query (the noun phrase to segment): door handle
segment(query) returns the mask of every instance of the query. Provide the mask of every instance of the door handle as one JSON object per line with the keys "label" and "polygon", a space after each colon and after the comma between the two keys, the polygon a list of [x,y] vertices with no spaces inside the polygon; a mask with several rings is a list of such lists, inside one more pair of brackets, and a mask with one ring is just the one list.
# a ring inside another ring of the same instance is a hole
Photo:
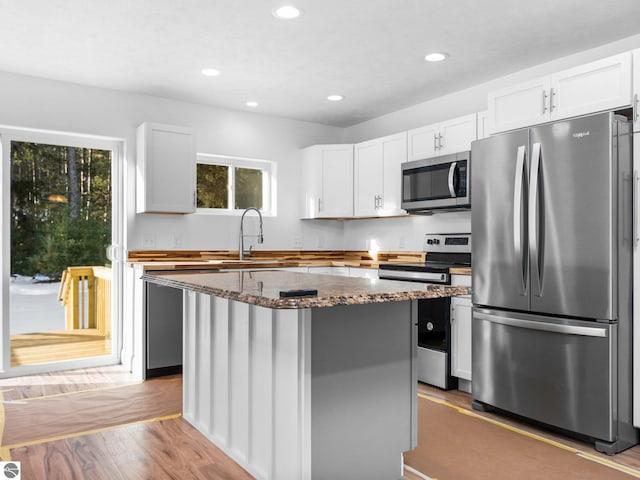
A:
{"label": "door handle", "polygon": [[526,296],[527,292],[527,264],[524,260],[523,235],[523,217],[522,212],[524,195],[523,195],[525,167],[525,161],[526,147],[522,145],[518,147],[516,159],[516,168],[514,185],[513,220],[513,231],[514,251],[516,258],[516,262],[517,275],[521,283],[521,294]]}
{"label": "door handle", "polygon": [[438,136],[438,143],[439,147],[437,148],[441,149],[444,148],[444,145],[442,141],[443,137],[441,133],[439,133]]}
{"label": "door handle", "polygon": [[638,107],[639,101],[639,96],[636,92],[636,94],[634,94],[633,107],[633,120],[635,123],[638,119],[640,115],[639,106]]}
{"label": "door handle", "polygon": [[451,197],[454,198],[456,197],[456,194],[454,186],[454,179],[455,171],[457,164],[457,162],[453,162],[450,166],[448,174],[448,184],[449,192]]}
{"label": "door handle", "polygon": [[594,327],[549,323],[542,321],[529,320],[517,318],[501,316],[478,311],[474,311],[474,317],[483,320],[503,325],[562,334],[568,334],[585,336],[607,338],[607,329],[604,327]]}
{"label": "door handle", "polygon": [[540,188],[539,179],[540,167],[541,147],[541,143],[534,143],[532,147],[532,162],[530,178],[528,209],[528,225],[529,241],[531,257],[531,263],[533,270],[532,286],[534,283],[538,290],[532,291],[535,296],[542,296],[541,266],[540,265],[541,253],[540,236],[539,213]]}
{"label": "door handle", "polygon": [[551,88],[550,90],[549,101],[549,108],[550,112],[553,112],[555,107],[554,102],[554,97],[556,96],[556,92],[554,88]]}
{"label": "door handle", "polygon": [[633,242],[634,248],[637,248],[640,240],[639,236],[640,234],[638,231],[638,217],[640,214],[640,210],[639,203],[640,199],[638,198],[639,192],[640,176],[638,170],[635,170],[633,177],[633,188],[632,186],[633,194],[632,192],[633,204],[632,211],[633,219],[632,223],[633,227]]}
{"label": "door handle", "polygon": [[438,146],[437,141],[438,143],[438,138],[436,134],[434,132],[434,139],[433,150],[436,151],[438,150]]}
{"label": "door handle", "polygon": [[547,98],[548,96],[545,90],[542,90],[542,114],[545,114],[547,110]]}

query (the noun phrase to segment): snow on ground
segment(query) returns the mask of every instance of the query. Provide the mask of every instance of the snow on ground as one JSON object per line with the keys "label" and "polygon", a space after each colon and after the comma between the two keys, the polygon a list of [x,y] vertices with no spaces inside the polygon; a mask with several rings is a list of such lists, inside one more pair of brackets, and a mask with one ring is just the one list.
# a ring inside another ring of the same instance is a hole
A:
{"label": "snow on ground", "polygon": [[10,334],[56,331],[65,330],[65,312],[62,303],[58,301],[60,282],[44,283],[39,283],[31,277],[19,276],[12,276],[10,284]]}

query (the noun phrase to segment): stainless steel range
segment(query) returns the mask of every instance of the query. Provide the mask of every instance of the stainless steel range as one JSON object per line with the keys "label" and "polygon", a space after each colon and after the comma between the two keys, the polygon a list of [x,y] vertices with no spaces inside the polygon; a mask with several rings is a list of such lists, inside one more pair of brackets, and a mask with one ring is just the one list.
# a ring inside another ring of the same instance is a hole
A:
{"label": "stainless steel range", "polygon": [[[418,301],[418,380],[445,389],[457,388],[457,379],[451,375],[451,354],[450,297]],[[451,285],[450,267],[471,267],[471,234],[427,234],[423,243],[427,261],[418,263],[384,263],[379,266],[379,278],[426,283]]]}

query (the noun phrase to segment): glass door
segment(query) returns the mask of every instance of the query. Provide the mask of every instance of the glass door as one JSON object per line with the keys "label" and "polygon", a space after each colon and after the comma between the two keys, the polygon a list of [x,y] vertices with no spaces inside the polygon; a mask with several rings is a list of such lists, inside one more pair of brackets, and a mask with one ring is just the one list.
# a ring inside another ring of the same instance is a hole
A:
{"label": "glass door", "polygon": [[120,142],[74,136],[8,131],[2,134],[3,184],[3,277],[2,368],[4,376],[117,363],[120,341],[120,292],[122,264],[118,255],[121,233],[119,227],[119,182],[113,180],[120,178],[121,147]]}

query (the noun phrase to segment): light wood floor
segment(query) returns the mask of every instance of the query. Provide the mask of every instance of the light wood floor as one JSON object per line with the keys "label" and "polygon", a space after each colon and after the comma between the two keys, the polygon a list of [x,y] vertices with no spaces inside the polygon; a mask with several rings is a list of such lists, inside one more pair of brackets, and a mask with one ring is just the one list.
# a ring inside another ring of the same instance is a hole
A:
{"label": "light wood floor", "polygon": [[[138,384],[121,366],[113,366],[0,380],[0,460],[22,461],[23,477],[37,480],[64,479],[144,479],[251,480],[251,476],[214,446],[181,417],[181,376],[163,377]],[[640,445],[612,457],[597,453],[590,444],[581,443],[496,414],[475,412],[514,426],[635,469],[640,469]],[[471,410],[471,396],[461,391],[444,391],[419,383],[419,393],[438,398],[464,409]],[[405,471],[406,480],[420,480],[424,477]]]}
{"label": "light wood floor", "polygon": [[75,359],[107,355],[111,355],[111,340],[106,338],[97,329],[80,329],[78,330],[71,330],[36,333],[19,334],[11,336],[11,367]]}

